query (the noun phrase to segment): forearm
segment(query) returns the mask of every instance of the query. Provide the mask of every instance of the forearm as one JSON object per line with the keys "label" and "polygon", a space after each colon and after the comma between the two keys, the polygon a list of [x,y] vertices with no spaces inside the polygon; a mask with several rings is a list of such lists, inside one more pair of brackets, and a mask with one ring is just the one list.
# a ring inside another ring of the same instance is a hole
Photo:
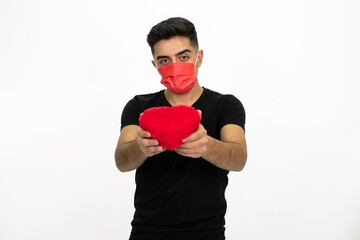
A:
{"label": "forearm", "polygon": [[119,144],[115,152],[115,159],[117,168],[122,172],[124,172],[131,171],[140,167],[147,158],[140,149],[138,144],[136,140],[132,140],[134,141],[126,142]]}
{"label": "forearm", "polygon": [[203,153],[202,157],[206,160],[218,167],[227,170],[236,171],[240,171],[244,168],[246,161],[247,157],[247,153],[246,146],[239,143],[221,141],[208,136],[208,141],[207,150]]}

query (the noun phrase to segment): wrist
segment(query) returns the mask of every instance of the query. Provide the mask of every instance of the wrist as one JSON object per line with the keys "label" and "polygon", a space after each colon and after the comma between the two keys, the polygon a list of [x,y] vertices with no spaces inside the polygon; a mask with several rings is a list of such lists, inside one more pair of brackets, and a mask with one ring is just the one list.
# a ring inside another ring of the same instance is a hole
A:
{"label": "wrist", "polygon": [[216,145],[216,141],[219,141],[207,135],[206,138],[207,138],[207,142],[206,149],[203,153],[201,157],[205,159],[206,160],[210,159],[214,148],[214,145]]}

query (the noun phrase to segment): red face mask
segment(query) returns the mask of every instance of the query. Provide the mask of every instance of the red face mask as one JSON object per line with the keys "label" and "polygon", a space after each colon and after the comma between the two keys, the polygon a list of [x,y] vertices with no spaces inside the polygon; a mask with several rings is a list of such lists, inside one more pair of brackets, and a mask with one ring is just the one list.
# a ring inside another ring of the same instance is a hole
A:
{"label": "red face mask", "polygon": [[177,94],[186,94],[192,89],[196,82],[197,78],[194,72],[194,68],[195,64],[193,63],[172,63],[167,65],[163,66],[158,69],[159,72],[162,77],[161,83],[167,87],[171,91]]}

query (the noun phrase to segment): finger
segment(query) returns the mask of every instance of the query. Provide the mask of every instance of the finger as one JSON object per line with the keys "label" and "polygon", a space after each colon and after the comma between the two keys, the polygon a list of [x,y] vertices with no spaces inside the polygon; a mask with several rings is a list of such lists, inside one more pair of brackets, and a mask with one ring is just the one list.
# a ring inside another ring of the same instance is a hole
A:
{"label": "finger", "polygon": [[176,148],[181,150],[194,148],[194,142],[187,142],[189,143],[185,143],[178,147],[179,148]]}
{"label": "finger", "polygon": [[143,138],[150,138],[151,136],[152,135],[148,132],[144,130],[139,127],[138,130],[138,135]]}
{"label": "finger", "polygon": [[201,152],[201,151],[207,143],[207,139],[206,138],[202,138],[196,141],[185,143],[179,147],[178,147],[181,151],[185,151],[187,152],[191,150],[192,151],[197,153]]}
{"label": "finger", "polygon": [[159,142],[155,139],[142,139],[142,145],[145,147],[154,147],[159,146]]}
{"label": "finger", "polygon": [[197,139],[198,139],[198,135],[197,131],[193,133],[188,137],[182,140],[183,143],[186,143],[194,141]]}
{"label": "finger", "polygon": [[197,140],[207,135],[207,132],[204,127],[200,124],[198,129],[188,137],[181,141],[184,143],[191,142],[192,142]]}
{"label": "finger", "polygon": [[146,156],[150,157],[160,153],[164,152],[164,149],[162,147],[158,146],[157,147],[153,147],[145,148],[147,149],[143,152]]}
{"label": "finger", "polygon": [[200,120],[202,117],[202,111],[201,110],[197,110],[200,116]]}
{"label": "finger", "polygon": [[147,147],[147,152],[150,152],[156,154],[160,153],[164,151],[164,148],[160,146],[150,146],[152,147]]}
{"label": "finger", "polygon": [[155,139],[150,139],[140,138],[139,143],[141,151],[147,156],[149,157],[160,153],[165,151],[166,149],[159,145],[159,142]]}

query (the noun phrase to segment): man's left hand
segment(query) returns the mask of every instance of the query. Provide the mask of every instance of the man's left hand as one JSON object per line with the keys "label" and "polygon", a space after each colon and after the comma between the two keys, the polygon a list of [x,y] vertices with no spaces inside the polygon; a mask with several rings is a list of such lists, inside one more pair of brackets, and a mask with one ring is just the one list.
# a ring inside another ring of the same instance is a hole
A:
{"label": "man's left hand", "polygon": [[207,131],[205,129],[202,124],[199,124],[199,128],[193,133],[190,136],[183,140],[184,144],[174,150],[179,154],[188,157],[194,158],[198,158],[202,156],[202,154],[206,152],[207,151],[208,139]]}

